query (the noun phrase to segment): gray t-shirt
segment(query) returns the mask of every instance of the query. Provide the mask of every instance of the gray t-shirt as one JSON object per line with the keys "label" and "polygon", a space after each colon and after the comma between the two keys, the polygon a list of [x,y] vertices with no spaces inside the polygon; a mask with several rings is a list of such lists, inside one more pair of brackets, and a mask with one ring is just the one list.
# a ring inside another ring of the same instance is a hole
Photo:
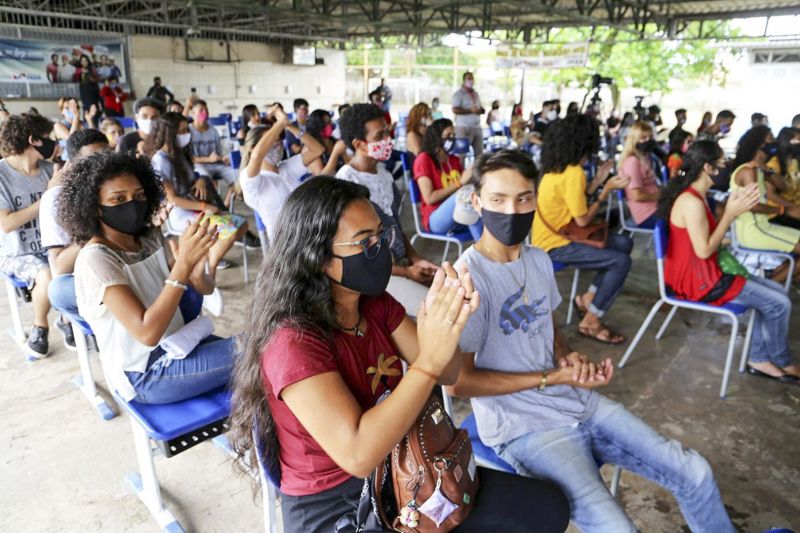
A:
{"label": "gray t-shirt", "polygon": [[[550,257],[539,248],[523,246],[521,259],[504,264],[489,260],[473,247],[469,248],[457,262],[455,266],[467,265],[481,298],[480,307],[470,318],[459,340],[462,351],[475,353],[476,368],[513,373],[544,371],[555,367],[553,355],[553,330],[552,313],[561,302]],[[505,395],[475,398],[471,400],[480,437],[487,445],[496,446],[528,433],[545,431],[572,425],[590,417],[596,408],[598,397],[591,391],[564,385],[550,385],[542,392],[532,389]],[[519,282],[524,283],[524,292],[520,287]]]}
{"label": "gray t-shirt", "polygon": [[[480,98],[477,91],[468,92],[464,87],[460,87],[452,96],[452,106],[470,109],[474,107],[481,107]],[[476,114],[457,114],[455,117],[455,127],[480,127],[480,115]]]}
{"label": "gray t-shirt", "polygon": [[[0,209],[15,212],[30,206],[41,198],[53,173],[53,164],[48,161],[38,161],[39,173],[35,176],[26,176],[19,173],[4,160],[0,160]],[[19,228],[9,233],[2,233],[2,247],[0,251],[0,255],[11,257],[44,252],[41,241],[41,234],[38,216]]]}
{"label": "gray t-shirt", "polygon": [[190,125],[189,128],[191,136],[192,152],[195,157],[206,157],[215,152],[220,156],[224,155],[220,136],[214,127],[209,125],[206,131],[201,131]]}

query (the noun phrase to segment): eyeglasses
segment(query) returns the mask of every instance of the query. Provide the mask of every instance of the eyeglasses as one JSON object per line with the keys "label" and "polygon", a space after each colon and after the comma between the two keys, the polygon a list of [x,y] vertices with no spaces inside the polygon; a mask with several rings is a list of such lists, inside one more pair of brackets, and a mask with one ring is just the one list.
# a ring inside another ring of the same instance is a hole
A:
{"label": "eyeglasses", "polygon": [[361,247],[367,258],[372,259],[377,256],[383,244],[390,246],[394,243],[396,234],[394,226],[390,226],[380,233],[371,235],[359,241],[333,243],[333,247],[340,246],[354,246]]}

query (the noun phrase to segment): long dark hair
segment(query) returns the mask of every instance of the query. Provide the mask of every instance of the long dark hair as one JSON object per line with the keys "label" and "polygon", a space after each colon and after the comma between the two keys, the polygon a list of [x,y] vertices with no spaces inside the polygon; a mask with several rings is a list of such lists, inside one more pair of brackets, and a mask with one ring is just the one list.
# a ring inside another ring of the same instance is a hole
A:
{"label": "long dark hair", "polygon": [[251,128],[249,124],[251,119],[258,116],[260,122],[260,115],[258,107],[254,104],[249,104],[244,106],[242,110],[241,121],[241,127],[246,135]]}
{"label": "long dark hair", "polygon": [[790,160],[798,157],[791,152],[792,143],[791,142],[796,136],[800,135],[800,130],[790,127],[785,127],[780,130],[777,138],[778,150],[777,154],[781,175],[786,176],[788,171],[788,167]]}
{"label": "long dark hair", "polygon": [[[332,119],[331,115],[328,111],[321,109],[316,109],[309,114],[306,124],[306,134],[310,135],[323,144],[324,138],[322,132],[326,125],[331,124]],[[326,116],[328,120],[326,122]]]}
{"label": "long dark hair", "polygon": [[[274,238],[258,276],[246,328],[239,338],[239,356],[236,361],[232,379],[231,439],[237,458],[236,462],[240,470],[246,471],[258,464],[255,452],[257,443],[262,456],[268,460],[268,472],[277,472],[279,445],[274,421],[270,412],[262,379],[262,353],[279,327],[289,327],[329,340],[336,325],[336,318],[329,280],[322,268],[333,256],[332,244],[342,214],[353,201],[369,198],[369,190],[360,185],[326,176],[320,176],[306,181],[291,194],[280,213]],[[253,431],[257,428],[259,438],[254,442]]]}
{"label": "long dark hair", "polygon": [[595,119],[585,114],[569,114],[565,118],[550,125],[545,134],[542,147],[541,162],[541,170],[542,174],[551,172],[558,173],[564,172],[567,166],[578,165],[584,157],[588,157],[598,151],[600,146],[599,125]]}
{"label": "long dark hair", "polygon": [[738,168],[742,165],[753,161],[760,148],[764,143],[771,131],[768,126],[760,125],[762,126],[756,126],[747,131],[742,138],[739,143],[733,165],[734,170]]}
{"label": "long dark hair", "polygon": [[684,143],[689,137],[693,137],[693,134],[682,129],[680,129],[674,134],[672,139],[669,145],[669,151],[668,155],[676,154],[682,157],[683,156],[682,147]]}
{"label": "long dark hair", "polygon": [[144,153],[150,160],[163,146],[168,146],[170,150],[167,154],[175,174],[175,179],[181,191],[185,191],[191,188],[193,181],[193,175],[188,170],[192,167],[186,164],[186,157],[185,153],[178,144],[177,133],[181,122],[187,122],[186,117],[178,113],[170,112],[165,114],[153,123],[152,129],[144,144]]}
{"label": "long dark hair", "polygon": [[658,204],[658,213],[661,218],[668,220],[673,205],[678,196],[701,175],[705,164],[715,165],[718,160],[723,157],[724,153],[716,141],[709,140],[696,141],[683,156],[681,169],[677,176],[669,180],[668,184],[662,192]]}
{"label": "long dark hair", "polygon": [[428,154],[436,166],[440,168],[440,164],[438,154],[438,150],[442,148],[442,135],[445,129],[454,125],[449,119],[443,118],[435,120],[430,127],[428,127],[422,141],[422,152]]}

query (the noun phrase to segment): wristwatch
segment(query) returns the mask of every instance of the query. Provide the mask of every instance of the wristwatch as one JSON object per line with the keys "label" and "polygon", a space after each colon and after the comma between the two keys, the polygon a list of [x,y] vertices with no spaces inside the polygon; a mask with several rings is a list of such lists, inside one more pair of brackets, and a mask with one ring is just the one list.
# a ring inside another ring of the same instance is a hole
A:
{"label": "wristwatch", "polygon": [[538,392],[543,392],[546,388],[547,384],[548,370],[545,370],[542,375],[542,378],[540,383],[538,387]]}

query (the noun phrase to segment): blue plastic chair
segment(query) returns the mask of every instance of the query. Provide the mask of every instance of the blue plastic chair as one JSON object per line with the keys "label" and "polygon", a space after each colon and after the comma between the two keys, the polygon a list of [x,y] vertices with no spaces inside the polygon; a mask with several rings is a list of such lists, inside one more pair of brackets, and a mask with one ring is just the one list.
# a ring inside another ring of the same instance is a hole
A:
{"label": "blue plastic chair", "polygon": [[455,155],[466,155],[470,153],[472,148],[469,139],[463,138],[456,138],[453,148],[451,153]]}
{"label": "blue plastic chair", "polygon": [[230,165],[235,171],[239,170],[241,166],[242,156],[241,152],[238,150],[234,150],[229,153],[230,159]]}
{"label": "blue plastic chair", "polygon": [[208,118],[208,124],[212,126],[228,126],[230,119],[222,115],[214,117]]}
{"label": "blue plastic chair", "polygon": [[81,373],[72,380],[76,386],[87,398],[92,406],[103,420],[109,420],[117,416],[106,401],[98,394],[89,356],[89,345],[90,341],[95,347],[94,335],[89,324],[82,320],[70,319],[72,325]]}
{"label": "blue plastic chair", "polygon": [[751,311],[741,355],[740,371],[744,370],[749,348],[755,316],[755,311],[741,305],[730,303],[718,306],[684,300],[675,297],[666,287],[664,276],[664,263],[667,250],[668,237],[666,221],[659,219],[654,232],[654,237],[658,274],[659,299],[654,305],[619,363],[619,368],[623,368],[635,349],[645,331],[652,321],[662,305],[667,304],[673,306],[669,314],[655,336],[656,340],[660,339],[674,316],[678,308],[683,308],[726,316],[731,320],[732,324],[731,332],[720,391],[720,398],[725,398],[733,359],[735,343],[739,327],[738,315]]}
{"label": "blue plastic chair", "polygon": [[139,471],[126,475],[125,480],[143,503],[162,529],[167,532],[183,532],[184,529],[163,501],[155,469],[154,456],[159,451],[167,458],[177,455],[204,441],[212,439],[221,447],[228,449],[223,433],[229,429],[228,420],[230,412],[230,393],[223,388],[179,402],[155,405],[145,404],[134,401],[126,402],[118,398],[118,403],[130,416]]}
{"label": "blue plastic chair", "polygon": [[650,247],[653,238],[654,230],[650,229],[642,228],[637,227],[635,223],[626,217],[626,196],[624,190],[618,189],[616,194],[619,212],[619,220],[620,228],[619,233],[628,232],[632,238],[636,233],[649,235],[650,239],[647,244],[646,251]]}
{"label": "blue plastic chair", "polygon": [[269,238],[267,234],[267,230],[265,225],[258,213],[259,212],[253,211],[257,230],[260,240],[262,253],[262,257],[266,257],[267,252],[269,247]]}
{"label": "blue plastic chair", "polygon": [[423,229],[420,222],[419,205],[421,202],[421,195],[416,182],[411,176],[411,162],[408,152],[401,152],[401,161],[403,169],[404,181],[408,191],[411,204],[414,223],[416,233],[411,237],[410,242],[413,245],[417,238],[423,238],[447,243],[446,244],[442,259],[442,263],[446,260],[450,244],[456,244],[459,258],[463,251],[463,243],[469,242],[473,240],[471,233],[466,229],[460,231],[443,234],[434,233]]}
{"label": "blue plastic chair", "polygon": [[6,289],[8,302],[12,320],[12,327],[8,332],[11,337],[20,347],[26,354],[27,361],[34,361],[37,359],[28,356],[24,349],[26,341],[26,335],[22,325],[19,304],[19,300],[30,301],[29,291],[25,282],[12,275],[0,273],[3,277]]}
{"label": "blue plastic chair", "polygon": [[113,117],[118,121],[124,130],[135,130],[136,126],[135,119],[131,117]]}
{"label": "blue plastic chair", "polygon": [[[576,268],[574,270],[572,285],[571,288],[570,299],[568,303],[567,317],[566,320],[565,325],[569,325],[572,320],[574,307],[573,303],[577,295],[578,285],[579,285],[580,269]],[[570,267],[571,266],[557,261],[552,261],[554,272],[558,272]]]}

